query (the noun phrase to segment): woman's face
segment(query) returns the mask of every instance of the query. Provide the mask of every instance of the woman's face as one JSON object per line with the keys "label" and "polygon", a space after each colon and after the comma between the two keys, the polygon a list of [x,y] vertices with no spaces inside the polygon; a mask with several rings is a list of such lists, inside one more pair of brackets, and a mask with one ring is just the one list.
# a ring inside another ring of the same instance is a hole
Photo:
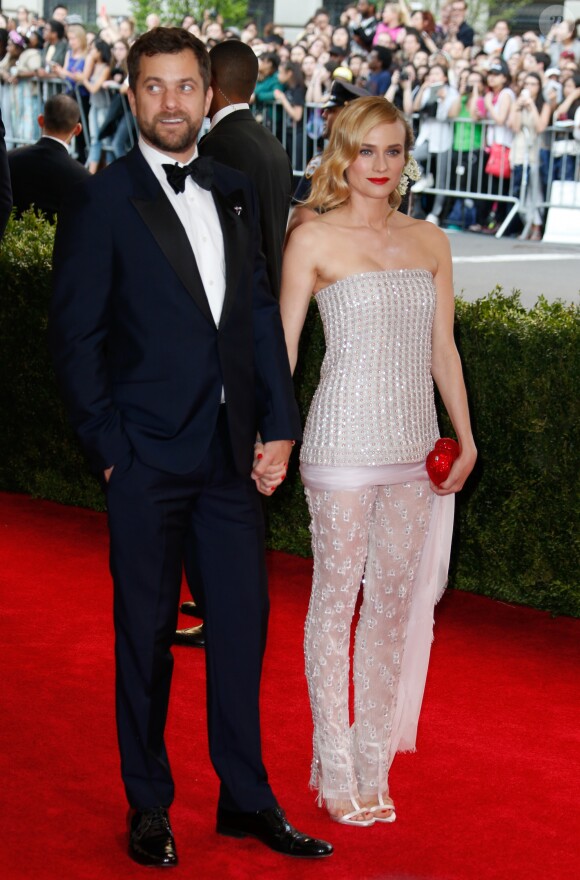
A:
{"label": "woman's face", "polygon": [[310,77],[313,75],[316,64],[316,59],[311,55],[306,55],[303,59],[301,67],[302,67],[302,71],[305,77]]}
{"label": "woman's face", "polygon": [[529,90],[531,98],[535,101],[539,93],[540,89],[540,82],[534,77],[530,76],[526,76],[523,81],[523,87]]}
{"label": "woman's face", "polygon": [[522,69],[526,71],[537,70],[538,64],[536,59],[533,54],[529,53],[523,56],[522,63]]}
{"label": "woman's face", "polygon": [[362,63],[362,57],[358,55],[353,55],[349,60],[348,66],[352,72],[354,77],[356,77],[359,75]]}
{"label": "woman's face", "polygon": [[311,44],[309,48],[309,53],[318,59],[322,53],[325,49],[325,42],[319,39],[315,39]]}
{"label": "woman's face", "polygon": [[506,81],[506,77],[500,73],[490,72],[488,75],[488,83],[490,88],[492,92],[497,93],[501,91],[505,86]]}
{"label": "woman's face", "polygon": [[481,96],[484,93],[485,89],[483,78],[478,72],[472,71],[467,75],[466,83],[467,85],[472,91],[476,85]]}
{"label": "woman's face", "polygon": [[429,84],[437,85],[438,84],[445,84],[447,80],[444,72],[441,67],[435,66],[429,70],[428,80]]}
{"label": "woman's face", "polygon": [[342,27],[337,27],[333,34],[332,40],[333,44],[342,48],[348,48],[350,41],[350,37],[349,33],[347,29]]}
{"label": "woman's face", "polygon": [[274,72],[274,66],[269,58],[259,58],[259,70],[261,75],[265,78],[273,74]]}
{"label": "woman's face", "polygon": [[573,35],[575,28],[574,22],[570,22],[564,19],[559,25],[556,32],[557,39],[561,42],[566,42],[564,41],[570,40]]}
{"label": "woman's face", "polygon": [[359,148],[358,157],[346,170],[346,179],[352,192],[370,199],[387,199],[399,184],[405,161],[405,128],[401,121],[379,124],[366,133]]}
{"label": "woman's face", "polygon": [[295,63],[302,63],[304,59],[306,54],[304,48],[301,46],[297,45],[293,46],[290,52],[290,60]]}
{"label": "woman's face", "polygon": [[398,26],[399,22],[399,15],[398,8],[393,5],[394,4],[387,3],[384,8],[382,14],[382,19],[383,23],[390,27],[394,27]]}
{"label": "woman's face", "polygon": [[576,88],[573,76],[571,76],[566,80],[564,81],[563,86],[563,96],[568,97]]}
{"label": "woman's face", "polygon": [[80,47],[80,41],[77,35],[72,33],[68,36],[68,40],[71,52],[77,52]]}
{"label": "woman's face", "polygon": [[536,34],[532,31],[528,31],[523,34],[522,39],[522,53],[531,53],[535,52],[540,51],[541,48],[539,40]]}
{"label": "woman's face", "polygon": [[507,62],[510,73],[514,76],[519,72],[520,66],[522,60],[522,56],[517,52],[512,54]]}
{"label": "woman's face", "polygon": [[281,84],[285,85],[289,83],[292,77],[292,73],[291,70],[286,69],[284,65],[280,65],[278,72],[278,78]]}
{"label": "woman's face", "polygon": [[404,54],[408,57],[413,57],[420,49],[420,45],[415,35],[413,34],[408,34],[404,37],[402,45]]}
{"label": "woman's face", "polygon": [[422,12],[419,9],[412,14],[410,18],[410,22],[413,27],[421,33],[424,29],[424,21]]}
{"label": "woman's face", "polygon": [[121,42],[116,42],[113,47],[113,55],[115,60],[119,63],[123,62],[127,57],[128,52],[127,48],[125,44]]}

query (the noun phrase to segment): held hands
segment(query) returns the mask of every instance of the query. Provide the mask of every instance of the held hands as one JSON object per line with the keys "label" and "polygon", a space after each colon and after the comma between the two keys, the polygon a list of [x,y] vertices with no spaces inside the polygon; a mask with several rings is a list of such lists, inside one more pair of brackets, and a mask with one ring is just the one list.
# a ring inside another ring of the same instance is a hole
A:
{"label": "held hands", "polygon": [[254,448],[254,460],[251,476],[254,481],[259,492],[265,495],[271,495],[284,480],[286,475],[288,461],[292,450],[293,442],[289,440],[279,440],[263,443],[257,442]]}

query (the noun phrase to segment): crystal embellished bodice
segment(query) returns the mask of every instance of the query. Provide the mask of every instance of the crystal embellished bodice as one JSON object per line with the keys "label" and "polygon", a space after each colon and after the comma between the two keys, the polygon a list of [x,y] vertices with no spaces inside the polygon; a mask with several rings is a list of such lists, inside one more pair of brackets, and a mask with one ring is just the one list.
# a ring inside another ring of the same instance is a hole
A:
{"label": "crystal embellished bodice", "polygon": [[326,352],[321,370],[320,383],[313,398],[305,428],[301,456],[303,463],[334,466],[377,465],[419,461],[425,458],[439,436],[431,374],[431,333],[437,295],[431,273],[422,269],[373,271],[350,276],[321,290],[316,296],[325,334]]}

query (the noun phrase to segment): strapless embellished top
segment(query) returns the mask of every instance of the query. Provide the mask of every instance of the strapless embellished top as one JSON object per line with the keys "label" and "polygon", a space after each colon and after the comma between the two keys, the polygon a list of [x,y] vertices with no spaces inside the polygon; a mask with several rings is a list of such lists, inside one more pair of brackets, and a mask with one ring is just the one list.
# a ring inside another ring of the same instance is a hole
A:
{"label": "strapless embellished top", "polygon": [[436,302],[436,291],[431,273],[421,268],[370,272],[349,276],[319,291],[316,298],[324,329],[326,349],[318,387],[313,398],[306,424],[300,458],[303,463],[331,466],[380,465],[424,460],[439,435],[431,370],[431,334]]}

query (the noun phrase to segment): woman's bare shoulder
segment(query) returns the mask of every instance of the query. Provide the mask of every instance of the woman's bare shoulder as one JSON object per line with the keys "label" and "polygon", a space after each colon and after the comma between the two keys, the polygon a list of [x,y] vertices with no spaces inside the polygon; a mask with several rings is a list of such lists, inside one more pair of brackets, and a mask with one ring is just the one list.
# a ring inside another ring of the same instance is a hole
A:
{"label": "woman's bare shoulder", "polygon": [[322,244],[332,233],[332,226],[328,221],[326,215],[315,214],[314,216],[309,216],[305,221],[298,224],[290,233],[289,240],[292,244],[310,248]]}
{"label": "woman's bare shoulder", "polygon": [[399,230],[413,235],[420,242],[430,249],[434,247],[441,248],[443,245],[447,250],[449,246],[448,238],[445,232],[434,224],[420,219],[413,218],[407,215],[398,212],[394,215],[393,220]]}

